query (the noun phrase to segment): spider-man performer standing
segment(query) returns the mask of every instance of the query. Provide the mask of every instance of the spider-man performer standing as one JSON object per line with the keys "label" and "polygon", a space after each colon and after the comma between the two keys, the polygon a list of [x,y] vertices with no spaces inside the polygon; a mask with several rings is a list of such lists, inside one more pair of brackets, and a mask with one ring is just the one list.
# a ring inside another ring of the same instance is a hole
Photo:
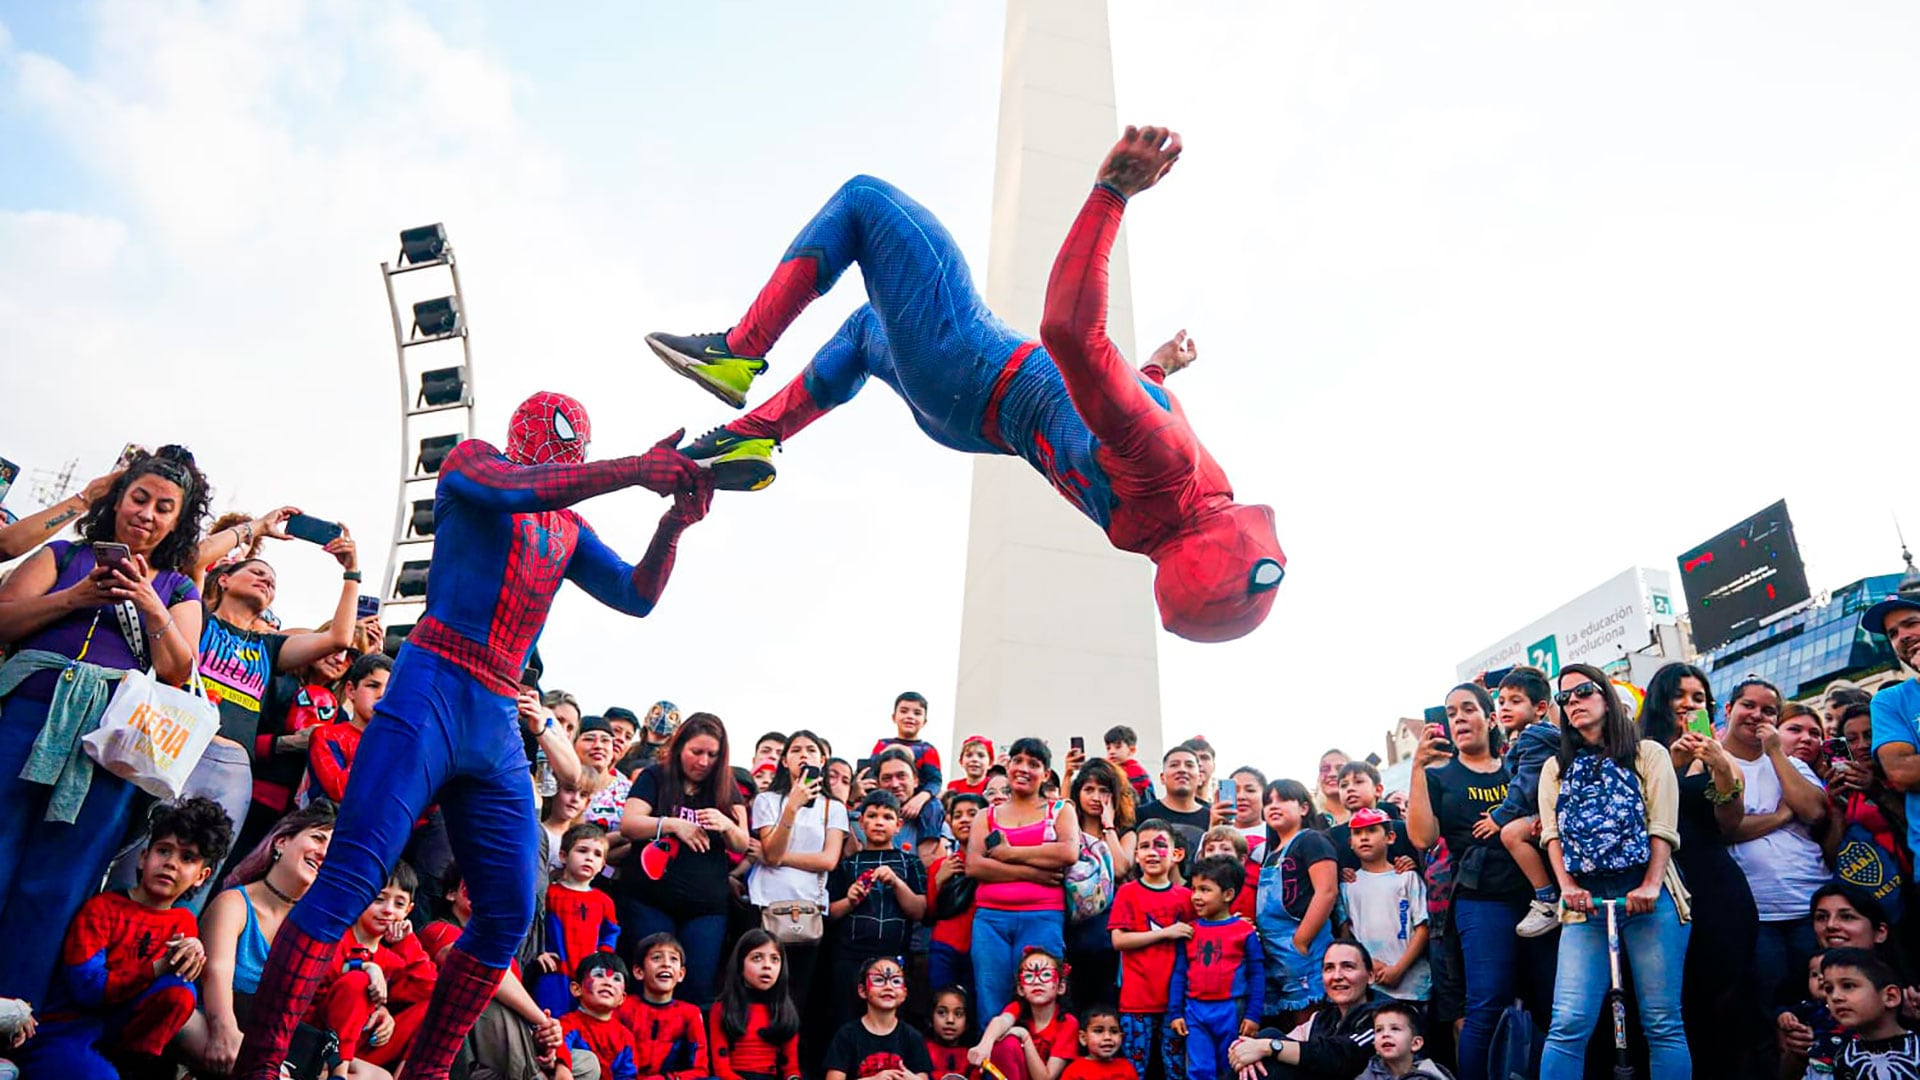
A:
{"label": "spider-man performer standing", "polygon": [[1148,555],[1157,565],[1155,590],[1163,624],[1173,633],[1199,641],[1227,641],[1248,633],[1264,620],[1286,565],[1269,507],[1236,503],[1224,472],[1202,446],[1162,380],[1195,359],[1195,347],[1183,331],[1136,374],[1106,335],[1109,254],[1128,199],[1158,182],[1180,156],[1180,138],[1165,128],[1129,128],[1110,154],[1052,269],[1038,343],[1005,325],[984,306],[955,241],[927,210],[884,181],[862,175],[845,184],[801,232],[743,319],[724,335],[648,335],[649,346],[672,368],[739,408],[754,377],[766,369],[765,354],[806,305],[830,288],[850,264],[860,264],[870,301],[855,312],[799,376],[749,415],[693,441],[685,452],[711,469],[722,489],[758,489],[773,480],[772,449],[834,407],[850,400],[872,374],[895,389],[933,440],[963,452],[1018,454],[1121,548]]}
{"label": "spider-man performer standing", "polygon": [[[426,610],[397,656],[388,689],[361,741],[323,870],[276,937],[254,1003],[235,1073],[239,1077],[277,1080],[291,1036],[336,959],[336,944],[382,886],[423,810],[436,801],[446,814],[452,846],[470,892],[479,902],[443,966],[405,1067],[408,1078],[445,1078],[456,1051],[499,983],[531,922],[539,864],[533,793],[516,715],[516,685],[562,580],[571,580],[606,605],[640,618],[650,613],[670,574],[679,535],[710,506],[713,478],[674,448],[679,432],[639,456],[588,463],[589,420],[579,401],[545,392],[524,401],[513,414],[506,454],[479,440],[460,442],[442,465],[435,503],[435,554],[429,573]],[[675,498],[639,567],[627,565],[568,507],[593,496],[636,485]]]}

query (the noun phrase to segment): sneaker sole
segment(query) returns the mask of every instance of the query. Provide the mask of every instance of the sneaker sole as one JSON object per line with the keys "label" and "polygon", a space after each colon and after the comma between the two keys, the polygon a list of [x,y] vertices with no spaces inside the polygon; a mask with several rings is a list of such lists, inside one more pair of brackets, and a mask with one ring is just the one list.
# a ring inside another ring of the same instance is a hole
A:
{"label": "sneaker sole", "polygon": [[772,484],[776,478],[777,471],[771,462],[757,458],[743,458],[732,460],[716,460],[711,463],[695,459],[697,464],[713,473],[715,490],[738,491],[759,491]]}
{"label": "sneaker sole", "polygon": [[658,340],[655,335],[648,335],[645,339],[647,345],[670,369],[693,382],[737,410],[744,409],[746,401],[745,394],[732,388],[708,379],[701,370],[703,361],[685,354]]}

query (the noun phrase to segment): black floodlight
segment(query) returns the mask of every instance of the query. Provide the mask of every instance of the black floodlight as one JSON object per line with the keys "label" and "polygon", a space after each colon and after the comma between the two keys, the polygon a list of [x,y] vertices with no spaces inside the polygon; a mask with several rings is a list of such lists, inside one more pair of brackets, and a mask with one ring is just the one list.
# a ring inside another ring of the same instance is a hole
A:
{"label": "black floodlight", "polygon": [[436,223],[432,225],[405,229],[400,234],[401,250],[399,262],[403,265],[429,262],[442,258],[447,250],[447,236],[444,224]]}
{"label": "black floodlight", "polygon": [[462,370],[459,366],[427,371],[422,374],[418,400],[429,406],[435,407],[455,405],[463,401],[464,381]]}
{"label": "black floodlight", "polygon": [[433,499],[413,500],[410,518],[410,535],[418,537],[430,537],[434,534],[435,520]]}
{"label": "black floodlight", "polygon": [[430,561],[426,560],[404,562],[394,584],[394,597],[398,599],[422,597],[426,594]]}
{"label": "black floodlight", "polygon": [[449,336],[458,332],[462,324],[461,314],[457,300],[452,295],[415,303],[413,307],[415,333],[430,338]]}
{"label": "black floodlight", "polygon": [[420,444],[420,451],[416,461],[416,475],[434,475],[439,472],[446,458],[461,439],[457,433],[423,438]]}

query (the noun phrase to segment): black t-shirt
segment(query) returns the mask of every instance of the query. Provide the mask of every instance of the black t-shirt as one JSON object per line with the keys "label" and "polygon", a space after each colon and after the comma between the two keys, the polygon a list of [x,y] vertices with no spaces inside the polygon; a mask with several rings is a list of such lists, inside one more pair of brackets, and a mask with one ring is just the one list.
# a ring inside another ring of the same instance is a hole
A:
{"label": "black t-shirt", "polygon": [[1186,812],[1176,811],[1166,806],[1163,802],[1156,800],[1136,809],[1135,819],[1136,824],[1157,818],[1166,821],[1173,826],[1187,853],[1189,866],[1198,859],[1202,838],[1211,825],[1209,804],[1200,801],[1196,810]]}
{"label": "black t-shirt", "polygon": [[[905,915],[894,889],[882,886],[873,888],[862,903],[834,922],[835,941],[846,951],[863,955],[896,955],[907,952],[916,923]],[[918,856],[895,848],[858,851],[847,857],[828,874],[828,894],[831,901],[846,899],[851,886],[861,877],[883,866],[887,867],[914,893],[924,895],[926,891],[925,867]]]}
{"label": "black t-shirt", "polygon": [[1426,770],[1430,802],[1453,865],[1454,898],[1524,898],[1531,895],[1531,889],[1496,833],[1482,840],[1471,832],[1476,821],[1505,800],[1510,776],[1503,761],[1492,771],[1478,772],[1455,760]]}
{"label": "black t-shirt", "polygon": [[[1396,807],[1389,803],[1384,803],[1377,807],[1389,817],[1388,827],[1393,834],[1386,853],[1389,862],[1405,857],[1413,859],[1418,869],[1424,866],[1423,854],[1411,842],[1408,829]],[[1360,860],[1352,850],[1350,822],[1330,826],[1322,831],[1333,847],[1341,869],[1360,869]]]}
{"label": "black t-shirt", "polygon": [[862,1016],[844,1024],[835,1035],[826,1053],[823,1066],[826,1070],[843,1072],[850,1080],[859,1080],[889,1070],[902,1069],[907,1072],[928,1075],[933,1069],[924,1038],[917,1030],[903,1021],[896,1020],[895,1028],[887,1035],[877,1035],[867,1029]]}
{"label": "black t-shirt", "polygon": [[1325,834],[1302,828],[1289,845],[1269,840],[1266,865],[1279,864],[1279,885],[1285,910],[1295,921],[1304,918],[1315,895],[1309,872],[1312,866],[1322,862],[1336,861],[1336,854]]}
{"label": "black t-shirt", "polygon": [[[658,881],[648,878],[641,869],[639,856],[652,837],[636,838],[619,880],[624,890],[643,904],[676,917],[724,912],[730,896],[727,878],[731,865],[722,834],[709,831],[710,846],[706,852],[698,852],[679,842],[665,872]],[[655,816],[675,816],[663,811],[662,786],[665,768],[655,763],[642,771],[629,790],[629,800],[644,800]],[[714,808],[711,799],[681,795],[677,814],[690,819],[694,810]]]}

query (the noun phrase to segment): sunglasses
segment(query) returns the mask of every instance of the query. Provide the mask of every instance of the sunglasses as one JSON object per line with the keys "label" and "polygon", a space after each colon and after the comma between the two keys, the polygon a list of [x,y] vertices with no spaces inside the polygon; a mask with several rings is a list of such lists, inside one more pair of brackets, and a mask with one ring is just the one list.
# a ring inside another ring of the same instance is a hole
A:
{"label": "sunglasses", "polygon": [[1563,708],[1576,698],[1581,699],[1589,698],[1602,693],[1602,687],[1590,680],[1577,685],[1569,690],[1564,690],[1554,695],[1554,702]]}

